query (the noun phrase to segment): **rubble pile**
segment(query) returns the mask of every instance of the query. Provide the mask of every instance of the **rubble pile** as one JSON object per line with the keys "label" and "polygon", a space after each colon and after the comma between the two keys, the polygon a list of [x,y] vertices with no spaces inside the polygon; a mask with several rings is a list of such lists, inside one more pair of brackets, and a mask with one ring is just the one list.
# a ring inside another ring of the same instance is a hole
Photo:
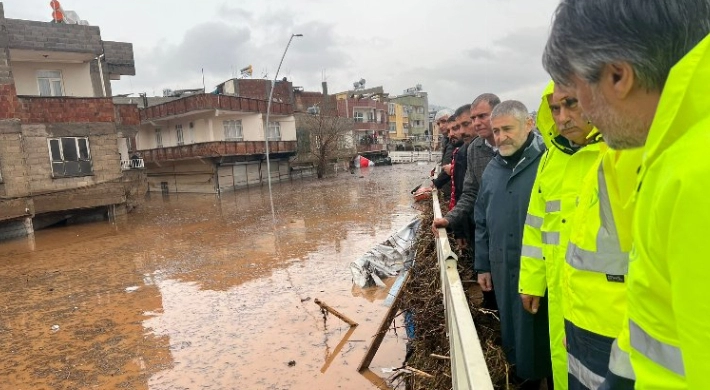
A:
{"label": "rubble pile", "polygon": [[[408,345],[404,366],[420,371],[407,376],[407,390],[426,390],[451,389],[450,360],[445,358],[449,356],[449,343],[446,333],[446,323],[440,283],[440,276],[434,238],[430,228],[433,216],[430,211],[421,215],[423,219],[415,244],[416,255],[414,266],[411,270],[410,280],[405,289],[401,309],[409,319],[415,335]],[[509,384],[510,368],[500,346],[500,323],[494,313],[481,308],[482,295],[477,284],[471,282],[473,274],[470,270],[459,269],[469,300],[469,305],[488,366],[495,389],[514,389],[515,385]]]}

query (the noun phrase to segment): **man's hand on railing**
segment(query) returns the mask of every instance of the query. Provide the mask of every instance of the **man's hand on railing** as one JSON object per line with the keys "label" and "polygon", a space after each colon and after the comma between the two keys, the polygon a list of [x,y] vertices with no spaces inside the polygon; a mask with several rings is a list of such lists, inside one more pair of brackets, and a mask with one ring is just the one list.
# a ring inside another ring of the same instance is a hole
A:
{"label": "man's hand on railing", "polygon": [[447,228],[449,224],[448,220],[444,218],[434,218],[432,225],[432,231],[434,235],[434,236],[438,236],[438,229],[441,228]]}
{"label": "man's hand on railing", "polygon": [[478,283],[482,290],[483,291],[491,291],[493,288],[492,280],[490,272],[486,272],[484,273],[478,273]]}
{"label": "man's hand on railing", "polygon": [[447,164],[447,165],[442,166],[442,170],[446,172],[447,174],[447,175],[451,176],[452,172],[452,166],[451,164]]}
{"label": "man's hand on railing", "polygon": [[522,302],[523,308],[527,311],[532,314],[536,314],[538,311],[540,303],[540,297],[531,295],[524,294],[520,294]]}

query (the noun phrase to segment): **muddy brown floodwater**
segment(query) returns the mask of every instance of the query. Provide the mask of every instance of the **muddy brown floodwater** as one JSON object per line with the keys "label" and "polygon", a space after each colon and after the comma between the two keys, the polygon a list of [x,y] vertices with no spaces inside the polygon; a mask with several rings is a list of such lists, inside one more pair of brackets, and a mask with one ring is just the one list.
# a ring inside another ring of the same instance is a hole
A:
{"label": "muddy brown floodwater", "polygon": [[[377,389],[372,381],[357,373],[357,367],[387,309],[382,305],[388,291],[353,289],[348,264],[407,223],[417,212],[412,208],[410,190],[426,177],[427,165],[398,165],[366,169],[353,175],[347,172],[323,181],[307,180],[273,184],[277,226],[273,228],[266,186],[223,194],[221,198],[211,195],[172,195],[165,197],[153,194],[138,211],[114,223],[103,222],[38,230],[33,241],[25,239],[0,244],[0,389]],[[373,372],[384,378],[382,368],[400,365],[404,355],[405,331],[389,332],[371,366]],[[318,298],[360,324],[354,331],[332,314],[325,320],[314,300]]]}

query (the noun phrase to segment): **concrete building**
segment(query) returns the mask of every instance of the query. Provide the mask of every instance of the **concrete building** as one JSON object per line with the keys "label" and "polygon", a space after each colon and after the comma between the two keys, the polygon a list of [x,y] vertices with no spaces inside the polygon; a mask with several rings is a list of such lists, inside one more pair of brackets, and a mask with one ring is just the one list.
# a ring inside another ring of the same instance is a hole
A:
{"label": "concrete building", "polygon": [[396,103],[388,103],[389,127],[389,137],[391,142],[397,143],[405,140],[408,138],[410,130],[409,119],[409,114],[405,111],[405,107],[403,105]]}
{"label": "concrete building", "polygon": [[369,89],[354,91],[347,91],[336,94],[338,115],[347,118],[352,118],[354,125],[354,139],[358,154],[374,157],[387,154],[387,146],[389,135],[389,121],[387,97],[381,86]]}
{"label": "concrete building", "polygon": [[[195,94],[158,104],[151,104],[152,98],[148,98],[140,111],[140,129],[136,138],[137,149],[145,161],[150,191],[167,193],[176,192],[216,193],[250,185],[259,185],[267,180],[265,153],[264,126],[270,80],[258,80],[234,79],[221,84],[214,93]],[[268,130],[271,173],[272,180],[290,179],[289,158],[296,153],[296,128],[291,101],[293,92],[289,82],[278,82],[275,89]]]}
{"label": "concrete building", "polygon": [[140,196],[141,172],[129,169],[140,164],[128,161],[123,171],[120,147],[124,149],[127,162],[130,146],[128,140],[137,132],[138,112],[136,105],[115,106],[111,99],[111,80],[117,80],[123,75],[135,75],[132,45],[128,43],[102,41],[98,27],[8,19],[4,17],[4,6],[0,5],[0,240],[30,234],[34,230],[60,221],[121,214]]}
{"label": "concrete building", "polygon": [[428,97],[427,93],[421,90],[421,86],[419,85],[416,87],[408,89],[401,95],[388,98],[390,102],[402,105],[406,114],[407,114],[410,127],[408,137],[415,137],[414,140],[420,142],[427,141],[426,136],[430,135],[429,122],[429,112]]}
{"label": "concrete building", "polygon": [[[324,153],[329,164],[346,163],[354,157],[357,153],[354,140],[355,136],[352,118],[339,115],[336,95],[328,94],[327,82],[322,82],[322,92],[305,91],[299,87],[294,87],[294,107],[296,123],[298,147],[296,158],[291,161],[291,168],[303,174],[312,174],[320,158],[320,153]],[[330,145],[323,143],[325,138]]]}

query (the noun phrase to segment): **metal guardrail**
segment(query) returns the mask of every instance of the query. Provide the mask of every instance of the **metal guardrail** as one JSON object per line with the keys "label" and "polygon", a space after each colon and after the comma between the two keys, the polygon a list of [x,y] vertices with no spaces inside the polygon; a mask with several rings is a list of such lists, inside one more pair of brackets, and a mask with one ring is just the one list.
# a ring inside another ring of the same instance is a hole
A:
{"label": "metal guardrail", "polygon": [[434,152],[422,151],[390,151],[388,154],[391,159],[393,163],[409,163],[421,161],[437,161],[441,160],[441,151]]}
{"label": "metal guardrail", "polygon": [[[438,261],[440,269],[441,288],[443,296],[447,331],[450,347],[450,352],[452,388],[456,390],[493,390],[493,386],[472,316],[457,268],[457,257],[450,247],[446,229],[440,228],[435,238]],[[432,193],[434,217],[441,219],[442,215],[436,189]]]}
{"label": "metal guardrail", "polygon": [[125,170],[136,169],[144,169],[144,161],[141,157],[140,159],[122,160],[121,163],[121,169],[125,171]]}

